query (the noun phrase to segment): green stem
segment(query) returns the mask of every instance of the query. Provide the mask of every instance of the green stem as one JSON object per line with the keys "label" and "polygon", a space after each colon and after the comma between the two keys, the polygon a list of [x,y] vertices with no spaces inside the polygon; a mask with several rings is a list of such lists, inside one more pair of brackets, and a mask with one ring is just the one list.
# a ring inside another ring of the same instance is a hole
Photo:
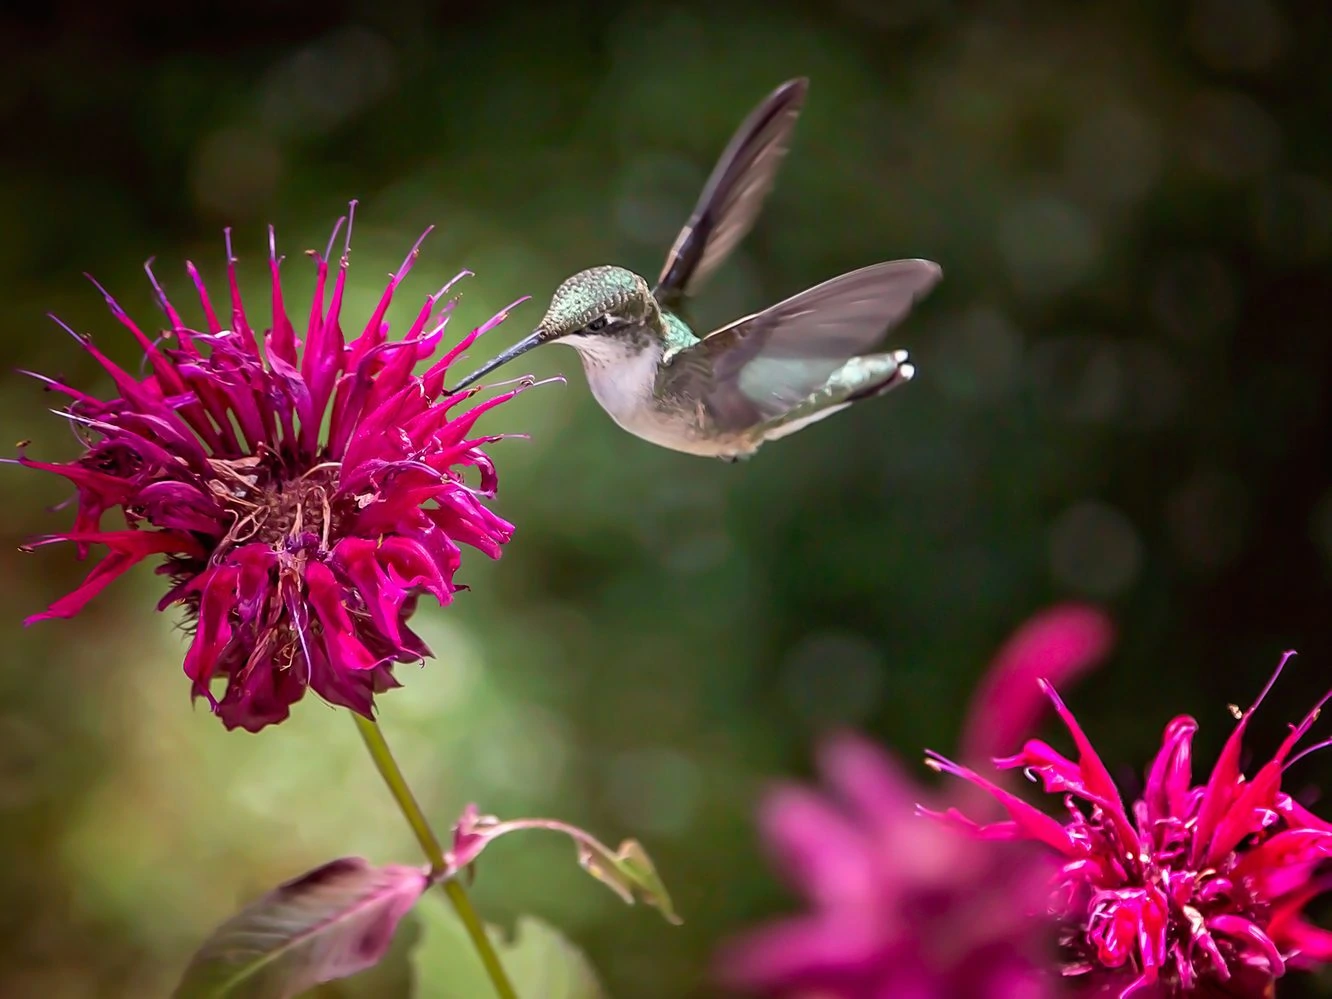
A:
{"label": "green stem", "polygon": [[[440,843],[410,789],[377,723],[352,711],[356,725],[376,767],[422,848],[435,874],[443,873],[448,866]],[[477,951],[499,999],[519,999],[486,933],[485,928],[461,884],[453,876],[442,880],[442,886]]]}

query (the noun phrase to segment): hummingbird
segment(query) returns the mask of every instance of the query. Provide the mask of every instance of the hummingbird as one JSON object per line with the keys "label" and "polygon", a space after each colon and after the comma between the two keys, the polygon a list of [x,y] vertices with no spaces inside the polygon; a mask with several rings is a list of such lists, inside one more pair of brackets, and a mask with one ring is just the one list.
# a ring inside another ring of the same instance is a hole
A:
{"label": "hummingbird", "polygon": [[655,286],[623,266],[596,266],[573,275],[557,287],[542,322],[527,336],[454,386],[460,390],[531,349],[547,343],[565,343],[578,351],[593,397],[621,428],[651,443],[685,453],[737,461],[749,457],[765,442],[780,439],[861,401],[884,394],[914,377],[907,351],[869,352],[943,276],[938,264],[924,259],[904,259],[870,265],[834,278],[700,337],[683,317],[682,308],[750,230],[773,184],[807,93],[808,79],[798,78],[780,85],[744,119],[714,168],[691,215],[670,250]]}

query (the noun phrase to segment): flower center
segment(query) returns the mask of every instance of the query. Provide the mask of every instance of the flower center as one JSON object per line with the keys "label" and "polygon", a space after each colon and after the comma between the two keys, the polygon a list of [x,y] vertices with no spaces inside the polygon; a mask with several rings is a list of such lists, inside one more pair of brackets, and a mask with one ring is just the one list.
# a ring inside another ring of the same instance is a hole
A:
{"label": "flower center", "polygon": [[210,461],[218,478],[209,483],[218,500],[232,516],[234,522],[216,549],[219,555],[245,544],[265,543],[277,551],[317,545],[319,551],[326,551],[348,513],[345,501],[337,496],[339,464],[332,462],[316,465],[294,478],[287,477],[280,461],[258,456],[249,456],[239,459]]}

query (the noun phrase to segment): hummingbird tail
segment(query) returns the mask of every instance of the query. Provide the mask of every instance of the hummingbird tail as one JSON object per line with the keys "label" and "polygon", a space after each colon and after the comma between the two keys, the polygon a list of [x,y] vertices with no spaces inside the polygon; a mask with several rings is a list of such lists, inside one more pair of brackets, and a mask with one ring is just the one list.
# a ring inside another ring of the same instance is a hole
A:
{"label": "hummingbird tail", "polygon": [[907,351],[899,351],[853,357],[830,376],[821,388],[812,393],[781,417],[771,421],[762,429],[761,440],[766,441],[780,439],[851,406],[858,401],[883,395],[912,379],[915,373],[914,365],[910,363]]}
{"label": "hummingbird tail", "polygon": [[[854,402],[883,395],[914,378],[915,367],[909,360],[909,353],[903,349],[889,353],[855,358],[840,370],[830,381],[840,378],[855,382],[857,374],[863,379],[863,385],[847,395],[847,401]],[[848,371],[853,365],[857,366],[855,372]]]}

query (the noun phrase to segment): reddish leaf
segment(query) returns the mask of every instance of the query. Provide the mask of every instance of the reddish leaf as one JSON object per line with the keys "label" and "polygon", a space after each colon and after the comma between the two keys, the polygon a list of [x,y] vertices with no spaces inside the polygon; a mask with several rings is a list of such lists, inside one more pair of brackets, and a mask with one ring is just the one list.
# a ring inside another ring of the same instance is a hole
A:
{"label": "reddish leaf", "polygon": [[343,978],[376,964],[387,951],[397,925],[431,883],[424,869],[393,865],[375,867],[360,858],[342,858],[321,866],[275,889],[220,926],[195,955],[175,992],[176,999],[201,999],[243,995],[248,999],[285,999],[320,983]]}

